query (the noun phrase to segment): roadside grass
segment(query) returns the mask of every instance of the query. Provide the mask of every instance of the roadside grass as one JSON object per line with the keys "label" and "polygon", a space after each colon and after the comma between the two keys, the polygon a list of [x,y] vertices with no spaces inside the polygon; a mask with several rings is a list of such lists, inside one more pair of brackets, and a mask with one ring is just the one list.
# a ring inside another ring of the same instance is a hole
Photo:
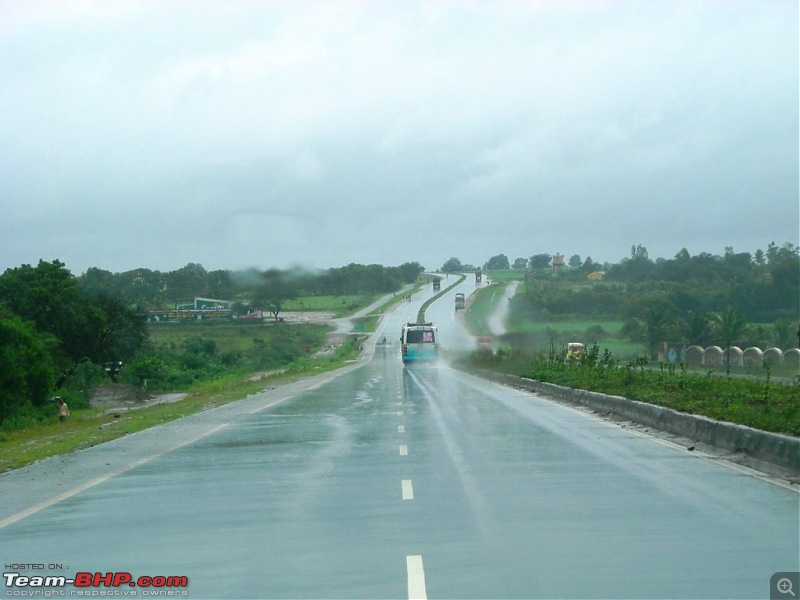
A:
{"label": "roadside grass", "polygon": [[309,311],[329,311],[333,312],[337,318],[350,314],[373,303],[382,295],[376,294],[372,295],[321,296],[306,296],[291,300],[287,300],[283,307],[282,312]]}
{"label": "roadside grass", "polygon": [[624,325],[624,321],[619,320],[605,319],[579,318],[536,320],[526,318],[522,319],[517,318],[511,320],[508,324],[508,330],[512,332],[555,332],[559,334],[578,334],[583,335],[589,328],[597,326],[601,327],[606,333],[611,334],[617,333]]}
{"label": "roadside grass", "polygon": [[597,345],[587,350],[579,364],[571,364],[564,361],[563,356],[543,353],[534,354],[514,351],[502,351],[495,354],[474,354],[463,361],[470,366],[494,370],[572,388],[588,390],[623,397],[715,419],[749,426],[758,429],[800,437],[800,385],[796,382],[777,382],[767,374],[761,379],[704,375],[693,373],[680,364],[648,364],[645,358],[632,362],[618,361],[611,352],[602,351]]}
{"label": "roadside grass", "polygon": [[209,380],[197,382],[184,390],[188,395],[183,400],[125,411],[91,408],[71,408],[71,417],[64,423],[58,422],[54,410],[51,420],[32,424],[22,429],[0,430],[0,472],[11,470],[48,457],[83,449],[214,407],[241,399],[264,390],[267,386],[288,382],[310,375],[337,369],[356,358],[361,352],[362,335],[351,335],[332,354],[316,358],[302,357],[255,381],[252,374],[228,374]]}
{"label": "roadside grass", "polygon": [[[243,353],[252,347],[254,340],[260,340],[268,343],[276,335],[280,335],[281,328],[285,324],[276,324],[270,321],[260,322],[252,322],[244,320],[236,321],[193,321],[178,323],[161,323],[148,325],[148,331],[150,342],[155,345],[163,345],[173,348],[178,348],[188,340],[197,336],[213,341],[219,353],[238,351]],[[328,328],[322,324],[298,324],[291,327]]]}

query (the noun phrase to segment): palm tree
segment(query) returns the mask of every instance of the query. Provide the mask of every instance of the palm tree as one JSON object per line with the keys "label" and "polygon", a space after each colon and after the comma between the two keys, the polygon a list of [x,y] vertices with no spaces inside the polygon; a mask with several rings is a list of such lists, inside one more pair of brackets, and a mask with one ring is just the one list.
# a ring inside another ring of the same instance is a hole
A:
{"label": "palm tree", "polygon": [[733,308],[729,307],[721,312],[713,316],[712,325],[716,334],[724,343],[726,347],[726,373],[730,375],[730,348],[734,342],[742,339],[745,335],[748,329],[748,325],[744,317]]}
{"label": "palm tree", "polygon": [[642,341],[647,344],[650,360],[658,360],[658,348],[660,344],[669,340],[674,328],[673,312],[667,306],[656,305],[647,309],[642,317],[631,317],[619,332],[634,341]]}
{"label": "palm tree", "polygon": [[705,312],[689,312],[685,317],[679,318],[678,327],[684,343],[687,346],[696,344],[703,345],[703,341],[710,332],[709,317]]}
{"label": "palm tree", "polygon": [[794,347],[794,339],[793,324],[787,320],[783,319],[779,319],[774,322],[773,337],[774,344],[783,350],[787,350]]}

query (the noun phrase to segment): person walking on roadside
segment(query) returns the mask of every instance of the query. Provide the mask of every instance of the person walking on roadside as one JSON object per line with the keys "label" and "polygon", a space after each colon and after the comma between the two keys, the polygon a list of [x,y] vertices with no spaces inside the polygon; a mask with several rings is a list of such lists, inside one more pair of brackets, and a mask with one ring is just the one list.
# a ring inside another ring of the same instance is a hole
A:
{"label": "person walking on roadside", "polygon": [[59,398],[58,402],[58,406],[59,420],[63,423],[70,415],[68,405],[64,402],[63,398]]}

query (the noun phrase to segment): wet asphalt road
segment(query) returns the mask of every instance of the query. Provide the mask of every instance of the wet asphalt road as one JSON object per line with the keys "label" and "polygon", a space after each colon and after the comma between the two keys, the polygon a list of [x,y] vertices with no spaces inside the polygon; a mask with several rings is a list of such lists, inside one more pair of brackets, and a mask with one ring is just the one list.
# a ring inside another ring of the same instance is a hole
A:
{"label": "wet asphalt road", "polygon": [[[386,336],[391,344],[365,364],[336,377],[324,376],[121,440],[110,446],[43,463],[0,478],[0,550],[4,563],[59,563],[63,569],[27,570],[27,574],[125,571],[135,576],[187,576],[189,598],[404,598],[422,594],[432,598],[768,598],[772,573],[799,569],[800,551],[797,492],[530,394],[504,388],[447,368],[404,369],[398,354],[399,325],[413,319],[428,290],[390,315],[376,339]],[[453,291],[428,310],[445,345],[456,348],[472,343],[453,320]],[[124,587],[105,591],[145,592],[143,588]]]}

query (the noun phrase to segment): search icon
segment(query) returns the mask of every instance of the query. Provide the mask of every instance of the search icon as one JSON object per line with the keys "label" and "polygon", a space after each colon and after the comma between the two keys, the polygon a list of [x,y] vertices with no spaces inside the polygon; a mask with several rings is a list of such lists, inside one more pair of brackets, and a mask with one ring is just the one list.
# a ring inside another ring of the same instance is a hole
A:
{"label": "search icon", "polygon": [[789,594],[794,597],[797,597],[793,591],[792,581],[785,577],[777,581],[776,587],[779,593],[784,594]]}

